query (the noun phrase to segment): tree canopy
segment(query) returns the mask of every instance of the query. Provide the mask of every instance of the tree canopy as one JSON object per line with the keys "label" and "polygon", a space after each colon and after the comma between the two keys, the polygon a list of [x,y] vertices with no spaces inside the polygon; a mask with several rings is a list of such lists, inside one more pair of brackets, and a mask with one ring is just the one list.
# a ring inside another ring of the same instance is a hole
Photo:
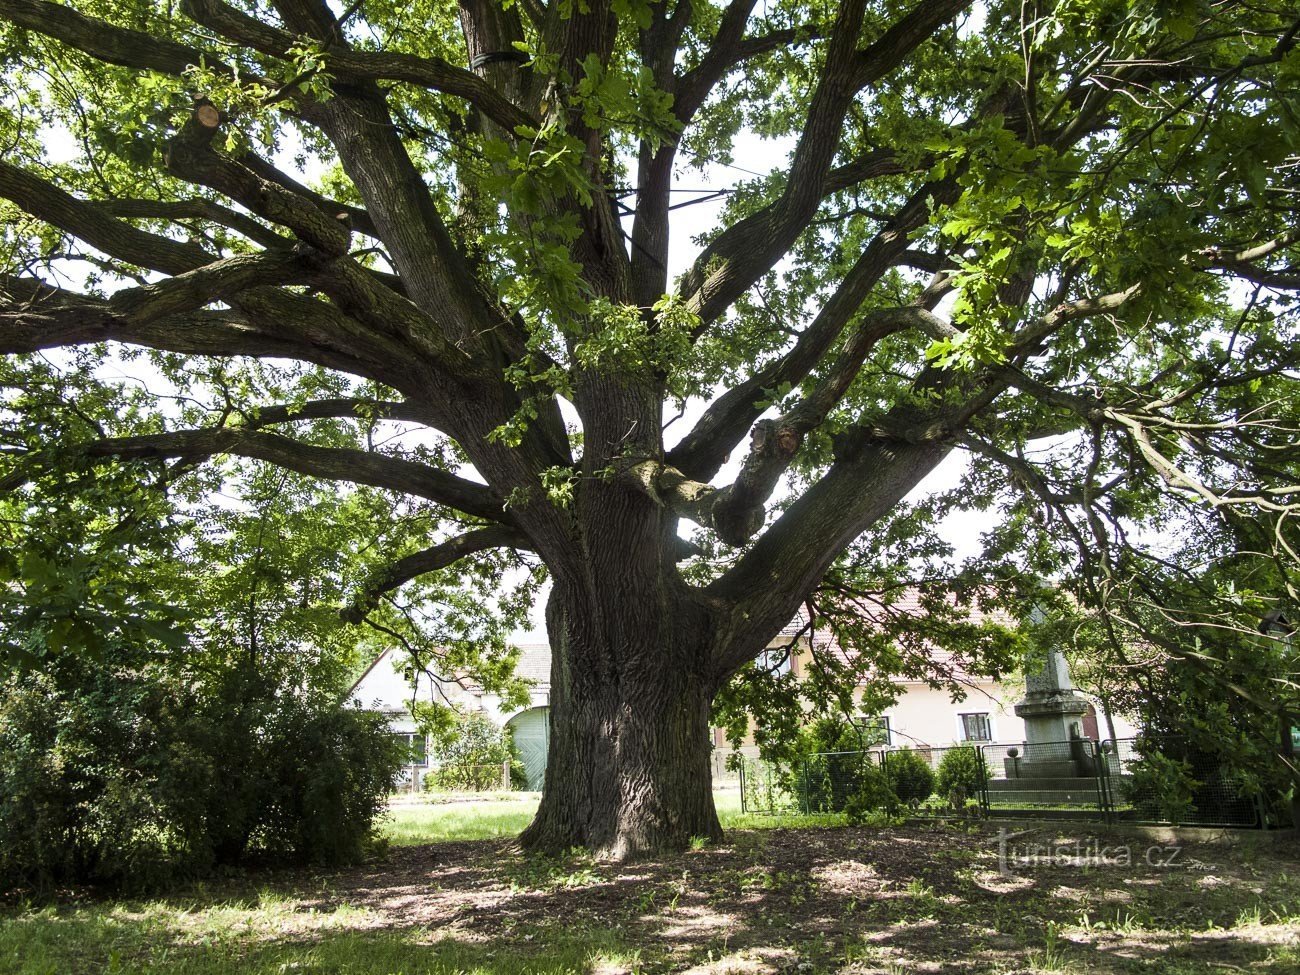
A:
{"label": "tree canopy", "polygon": [[[1000,599],[1061,577],[1117,631],[1186,654],[1185,623],[1243,626],[1295,592],[1297,193],[1300,189],[1300,21],[1289,3],[848,1],[831,4],[635,0],[234,1],[0,0],[2,245],[0,485],[78,488],[90,472],[158,481],[175,493],[213,458],[244,458],[359,489],[318,515],[349,519],[368,571],[335,606],[452,671],[476,665],[483,608],[516,614],[546,573],[555,687],[549,789],[529,842],[630,852],[715,832],[703,732],[712,700],[805,605],[814,624],[866,641],[882,665],[914,666],[865,634],[857,611],[921,580]],[[984,511],[984,553],[960,567],[937,529],[949,510]],[[972,459],[959,488],[928,500],[903,500],[953,450]],[[1167,593],[1190,582],[1228,600],[1225,617],[1182,618]],[[703,232],[697,215],[700,183],[723,200]],[[500,600],[472,596],[500,579],[525,580]],[[1215,570],[1250,563],[1241,585]]]}

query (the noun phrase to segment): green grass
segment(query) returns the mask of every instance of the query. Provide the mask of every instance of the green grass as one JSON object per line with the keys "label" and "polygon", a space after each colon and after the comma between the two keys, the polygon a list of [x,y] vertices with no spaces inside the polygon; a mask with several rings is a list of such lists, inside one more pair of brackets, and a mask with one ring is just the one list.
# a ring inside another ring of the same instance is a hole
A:
{"label": "green grass", "polygon": [[[394,805],[382,825],[382,833],[393,846],[406,846],[453,840],[473,840],[513,837],[528,825],[536,811],[538,800],[534,794],[519,794],[511,798],[506,794],[493,794],[481,801],[438,802],[435,796],[429,802],[412,801]],[[715,793],[715,801],[723,829],[764,829],[842,826],[847,822],[842,814],[794,814],[762,815],[742,813],[739,793],[729,791]]]}
{"label": "green grass", "polygon": [[393,846],[405,846],[452,840],[477,840],[515,836],[528,825],[536,811],[538,800],[534,797],[472,802],[455,802],[436,804],[411,803],[394,806],[381,825],[382,834]]}
{"label": "green grass", "polygon": [[[1012,884],[998,879],[993,833],[914,825],[819,832],[812,824],[841,825],[841,817],[744,816],[734,793],[721,793],[717,806],[726,828],[782,827],[733,833],[718,849],[700,842],[685,855],[619,867],[577,853],[557,858],[526,857],[500,846],[469,843],[415,854],[395,848],[387,860],[341,871],[243,872],[155,899],[67,899],[55,906],[0,906],[0,973],[7,975],[613,975],[650,975],[697,966],[712,973],[791,970],[821,975],[916,971],[957,959],[982,959],[970,972],[1061,972],[1070,975],[1219,975],[1226,969],[1281,975],[1300,971],[1300,880],[1291,857],[1278,860],[1272,849],[1206,847],[1193,853],[1208,860],[1174,871],[1119,866],[1025,872]],[[394,846],[513,836],[531,820],[537,798],[500,794],[475,802],[404,802],[395,804],[385,829]]]}
{"label": "green grass", "polygon": [[549,935],[546,944],[525,949],[501,949],[442,937],[418,927],[398,930],[367,930],[367,912],[344,906],[317,913],[301,902],[266,895],[252,900],[209,903],[151,902],[32,912],[7,920],[0,916],[0,971],[17,975],[62,975],[74,972],[113,975],[356,975],[523,975],[576,975],[607,967],[634,967],[638,953],[620,942],[615,932],[588,929]]}

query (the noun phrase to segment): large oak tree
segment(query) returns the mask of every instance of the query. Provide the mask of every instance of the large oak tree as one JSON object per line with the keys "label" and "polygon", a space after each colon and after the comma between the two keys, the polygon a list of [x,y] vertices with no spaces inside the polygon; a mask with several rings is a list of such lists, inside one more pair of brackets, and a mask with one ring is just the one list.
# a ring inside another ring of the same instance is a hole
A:
{"label": "large oak tree", "polygon": [[[1043,552],[1068,550],[1096,600],[1162,563],[1136,557],[1134,526],[1186,526],[1209,513],[1294,575],[1295,288],[1300,21],[1289,3],[847,0],[825,3],[688,0],[358,0],[345,6],[320,0],[2,1],[4,268],[0,336],[11,388],[0,482],[8,491],[58,470],[135,462],[175,477],[207,459],[233,455],[387,492],[403,531],[374,527],[394,558],[358,588],[345,616],[404,633],[377,616],[404,585],[513,551],[544,566],[551,582],[545,616],[553,652],[551,753],[546,792],[526,844],[625,855],[719,834],[709,781],[710,703],[803,606],[851,605],[870,577],[890,583],[944,549],[906,544],[929,517],[903,500],[954,449],[976,459],[954,503],[979,503],[995,513],[988,565],[1061,568]],[[49,383],[31,394],[34,363],[61,362],[89,386],[141,347],[157,386],[95,416]],[[702,181],[740,172],[709,210],[688,207]],[[704,212],[721,214],[695,243],[675,239]],[[414,441],[375,435],[395,425],[426,432]],[[773,160],[737,155],[758,144]]]}

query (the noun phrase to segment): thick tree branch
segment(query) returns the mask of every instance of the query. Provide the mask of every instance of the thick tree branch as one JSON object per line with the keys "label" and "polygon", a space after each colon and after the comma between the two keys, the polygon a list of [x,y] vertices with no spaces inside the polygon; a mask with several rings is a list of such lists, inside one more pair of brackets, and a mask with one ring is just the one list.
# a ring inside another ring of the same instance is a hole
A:
{"label": "thick tree branch", "polygon": [[241,292],[260,286],[306,283],[328,269],[329,263],[303,251],[286,249],[278,252],[269,251],[253,255],[241,255],[212,262],[194,270],[172,276],[158,283],[118,291],[108,301],[109,308],[142,324],[163,317],[192,311],[218,301],[228,301]]}
{"label": "thick tree branch", "polygon": [[[422,463],[356,449],[319,447],[276,434],[231,428],[220,428],[107,439],[71,447],[73,454],[85,458],[155,459],[170,458],[204,460],[221,455],[234,455],[267,462],[311,477],[362,484],[417,496],[484,520],[508,524],[512,521],[499,498],[488,487]],[[45,456],[36,454],[0,484],[1,489],[29,479],[39,468]]]}
{"label": "thick tree branch", "polygon": [[212,54],[151,34],[119,27],[102,20],[86,16],[68,5],[40,0],[0,0],[0,16],[20,27],[52,38],[105,63],[177,76],[184,74],[187,68],[201,64],[226,74],[235,75],[235,71]]}
{"label": "thick tree branch", "polygon": [[1200,267],[1223,270],[1233,275],[1267,287],[1289,290],[1300,289],[1300,271],[1293,266],[1287,268],[1275,269],[1261,264],[1269,258],[1276,256],[1300,243],[1300,230],[1293,229],[1263,242],[1243,248],[1210,248],[1195,256],[1192,260]]}
{"label": "thick tree branch", "polygon": [[873,239],[788,354],[759,370],[744,382],[727,391],[708,407],[696,424],[669,454],[668,461],[692,478],[706,481],[712,478],[763,411],[762,401],[768,398],[764,391],[799,382],[815,368],[845,329],[882,276],[906,253],[909,234],[927,221],[931,199],[948,200],[956,190],[954,182],[924,185]]}
{"label": "thick tree branch", "polygon": [[169,171],[182,179],[214,189],[267,219],[286,227],[304,242],[331,256],[341,256],[347,252],[351,232],[347,214],[325,215],[317,205],[278,183],[265,180],[244,165],[213,150],[211,144],[222,124],[222,114],[208,102],[200,100],[193,115],[169,143],[166,161]]}
{"label": "thick tree branch", "polygon": [[683,125],[688,124],[713,88],[738,62],[740,47],[750,15],[757,0],[731,0],[724,11],[710,49],[697,66],[683,75],[675,85],[674,113]]}
{"label": "thick tree branch", "polygon": [[245,214],[209,200],[197,199],[171,201],[140,199],[122,199],[91,201],[104,213],[126,219],[155,219],[176,222],[194,220],[220,225],[266,248],[289,247],[293,242]]}
{"label": "thick tree branch", "polygon": [[904,62],[913,50],[950,22],[965,9],[971,6],[971,0],[931,0],[921,4],[894,24],[866,49],[860,52],[850,84],[857,92],[883,78]]}
{"label": "thick tree branch", "polygon": [[312,203],[325,214],[340,220],[346,219],[351,228],[372,238],[378,239],[378,232],[368,213],[362,208],[335,201],[316,192],[255,154],[248,152],[240,156],[237,161],[264,181],[275,184]]}
{"label": "thick tree branch", "polygon": [[921,307],[881,309],[865,315],[846,342],[836,360],[813,389],[784,415],[757,423],[752,430],[750,450],[734,482],[724,488],[714,488],[688,478],[682,471],[661,465],[652,477],[648,468],[641,466],[638,481],[655,491],[659,498],[701,525],[712,528],[728,544],[741,545],[758,532],[764,521],[766,504],[780,478],[793,461],[807,433],[817,428],[847,391],[872,349],[886,336],[912,327],[936,338],[952,334],[952,327]]}
{"label": "thick tree branch", "polygon": [[731,569],[707,588],[708,595],[730,607],[712,664],[720,678],[752,659],[755,636],[776,631],[793,616],[805,595],[812,590],[839,554],[858,536],[887,513],[946,456],[951,446],[937,443],[918,445],[889,443],[866,436],[852,435],[839,438],[836,461],[830,471],[788,507]]}
{"label": "thick tree branch", "polygon": [[300,404],[258,407],[254,413],[248,415],[245,425],[247,429],[258,429],[268,426],[320,419],[389,420],[435,426],[437,420],[428,409],[412,402],[379,400],[355,397],[340,397],[308,401]]}
{"label": "thick tree branch", "polygon": [[969,0],[940,0],[924,3],[904,17],[864,51],[855,48],[863,14],[861,3],[841,3],[824,64],[782,194],[775,204],[730,227],[705,249],[682,280],[681,293],[708,325],[776,263],[803,230],[822,199],[822,190],[839,144],[844,117],[855,93],[892,71],[917,47],[969,5]]}
{"label": "thick tree branch", "polygon": [[417,398],[430,396],[430,376],[408,345],[339,312],[334,306],[306,296],[269,287],[258,287],[230,296],[234,311],[200,311],[159,317],[149,315],[149,302],[145,301],[143,318],[103,300],[53,288],[35,278],[0,278],[0,353],[21,353],[65,346],[114,341],[167,351],[198,355],[272,357],[302,360],[387,384]]}
{"label": "thick tree branch", "polygon": [[[366,81],[397,81],[462,98],[511,133],[518,126],[537,127],[538,121],[468,69],[455,66],[440,58],[414,55],[402,52],[356,51],[347,46],[340,33],[335,30],[331,18],[328,28],[318,20],[312,25],[323,30],[302,31],[310,36],[326,33],[327,46],[323,55],[329,71],[344,83]],[[294,34],[264,23],[218,0],[182,0],[181,9],[190,19],[237,43],[248,46],[270,57],[284,60],[298,41]]]}
{"label": "thick tree branch", "polygon": [[[463,370],[468,360],[460,350],[447,341],[442,323],[344,256],[349,238],[346,212],[330,218],[313,200],[305,199],[283,184],[265,179],[246,166],[213,150],[210,144],[220,124],[220,115],[201,102],[195,113],[169,145],[168,166],[177,176],[216,189],[262,216],[286,226],[307,244],[335,258],[331,274],[320,277],[315,283],[347,312],[378,334],[409,341],[412,346],[404,354],[415,353],[429,362]],[[420,191],[427,198],[427,192],[421,183]]]}
{"label": "thick tree branch", "polygon": [[233,313],[201,311],[140,322],[111,308],[107,302],[57,290],[33,279],[0,279],[0,354],[13,354],[114,341],[183,354],[296,358],[350,371],[357,365],[341,356],[328,354],[324,347],[313,348],[287,337],[262,331]]}
{"label": "thick tree branch", "polygon": [[8,199],[29,214],[115,258],[138,266],[173,274],[189,271],[208,263],[212,257],[197,244],[180,242],[141,230],[109,215],[94,204],[78,199],[28,171],[0,161],[0,197]]}
{"label": "thick tree branch", "polygon": [[525,535],[517,529],[505,526],[494,526],[468,532],[405,557],[384,568],[370,578],[348,607],[341,611],[341,616],[346,622],[358,623],[376,606],[383,595],[422,575],[442,569],[467,556],[491,549],[507,547],[518,549],[531,549],[531,544]]}

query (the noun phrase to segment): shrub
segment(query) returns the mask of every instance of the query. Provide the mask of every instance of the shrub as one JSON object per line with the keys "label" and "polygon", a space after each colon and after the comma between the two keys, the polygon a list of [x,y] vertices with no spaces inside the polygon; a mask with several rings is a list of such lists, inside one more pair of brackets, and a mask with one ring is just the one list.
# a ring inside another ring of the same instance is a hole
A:
{"label": "shrub", "polygon": [[138,889],[153,888],[255,855],[302,862],[338,863],[362,853],[400,765],[397,750],[380,716],[345,708],[325,697],[314,699],[277,691],[261,679],[228,679],[203,688],[151,671],[117,673],[102,666],[59,680],[47,673],[0,682],[0,885],[46,889],[56,884],[91,883]]}
{"label": "shrub", "polygon": [[425,778],[426,789],[480,791],[504,788],[503,773],[506,763],[510,763],[510,786],[515,788],[518,781],[526,784],[526,773],[515,749],[510,731],[496,725],[483,714],[472,712],[458,717],[452,724],[434,729],[435,742],[432,759],[437,765]]}
{"label": "shrub", "polygon": [[1176,825],[1192,818],[1195,808],[1194,795],[1201,783],[1192,777],[1190,764],[1184,760],[1171,758],[1151,750],[1129,766],[1129,779],[1123,784],[1126,795],[1142,819],[1166,821]]}
{"label": "shrub", "polygon": [[806,808],[811,812],[843,812],[852,798],[858,793],[867,770],[876,767],[875,756],[862,750],[861,737],[852,725],[838,718],[822,718],[801,731],[798,741],[797,754],[789,769],[788,792],[805,797]]}
{"label": "shrub", "polygon": [[949,801],[959,808],[964,806],[966,800],[974,798],[982,792],[987,780],[987,772],[977,747],[962,746],[950,749],[945,753],[937,768],[935,790],[940,797]]}
{"label": "shrub", "polygon": [[859,824],[866,822],[879,815],[893,816],[898,814],[900,803],[886,772],[878,766],[873,765],[863,769],[858,784],[858,789],[845,804],[844,811],[849,822]]}
{"label": "shrub", "polygon": [[263,793],[257,823],[251,839],[253,848],[285,859],[322,864],[353,862],[365,853],[374,835],[374,821],[385,808],[388,793],[393,789],[400,756],[400,746],[390,734],[387,719],[379,713],[344,707],[316,707],[305,701],[292,699],[280,702],[268,721],[261,771]]}
{"label": "shrub", "polygon": [[909,750],[900,750],[887,753],[884,767],[890,786],[901,802],[914,807],[920,804],[933,793],[935,778],[934,773],[926,759],[916,752]]}

